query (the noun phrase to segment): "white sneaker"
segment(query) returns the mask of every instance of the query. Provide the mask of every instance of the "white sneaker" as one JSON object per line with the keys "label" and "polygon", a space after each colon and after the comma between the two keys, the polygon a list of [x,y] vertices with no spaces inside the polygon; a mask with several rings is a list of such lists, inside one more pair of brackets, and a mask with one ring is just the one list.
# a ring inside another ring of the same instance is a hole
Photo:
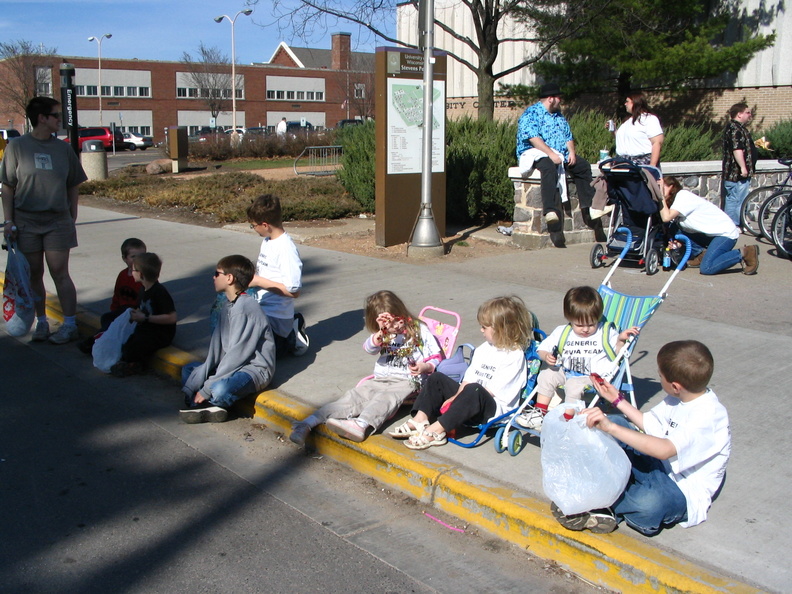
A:
{"label": "white sneaker", "polygon": [[303,315],[299,312],[294,315],[293,327],[295,334],[295,345],[292,354],[296,356],[304,355],[308,350],[310,346],[310,340],[305,330],[305,323]]}
{"label": "white sneaker", "polygon": [[559,221],[559,217],[557,213],[554,211],[550,211],[544,215],[545,220],[547,224],[557,223]]}
{"label": "white sneaker", "polygon": [[49,324],[46,320],[42,322],[37,322],[36,326],[31,338],[32,342],[43,342],[47,340],[50,334]]}
{"label": "white sneaker", "polygon": [[526,410],[515,419],[516,424],[527,429],[539,430],[542,426],[544,416],[538,409],[532,408]]}
{"label": "white sneaker", "polygon": [[363,442],[366,438],[366,428],[363,427],[353,419],[335,419],[331,418],[326,421],[326,426],[341,437],[356,442]]}
{"label": "white sneaker", "polygon": [[53,344],[64,344],[79,339],[79,332],[76,325],[66,325],[64,324],[53,334],[49,338],[49,342]]}

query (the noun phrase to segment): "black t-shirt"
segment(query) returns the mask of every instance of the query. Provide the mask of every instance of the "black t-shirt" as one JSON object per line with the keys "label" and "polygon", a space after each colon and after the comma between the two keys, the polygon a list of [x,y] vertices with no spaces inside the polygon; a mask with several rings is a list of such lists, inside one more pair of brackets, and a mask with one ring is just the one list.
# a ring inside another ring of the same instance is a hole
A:
{"label": "black t-shirt", "polygon": [[[167,314],[175,311],[175,306],[172,298],[167,290],[161,283],[157,282],[148,290],[143,289],[140,294],[139,309],[143,312],[151,315]],[[176,324],[148,324],[150,331],[155,331],[172,340],[175,335],[176,328]]]}

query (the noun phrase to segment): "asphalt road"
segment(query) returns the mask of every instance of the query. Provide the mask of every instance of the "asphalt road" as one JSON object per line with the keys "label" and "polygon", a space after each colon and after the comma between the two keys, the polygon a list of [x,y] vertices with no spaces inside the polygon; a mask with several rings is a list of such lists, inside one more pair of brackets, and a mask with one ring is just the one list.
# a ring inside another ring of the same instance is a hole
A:
{"label": "asphalt road", "polygon": [[[175,413],[181,397],[174,382],[152,375],[119,379],[99,373],[75,347],[26,343],[2,335],[0,340],[3,410],[0,422],[0,505],[4,512],[0,542],[0,588],[5,593],[178,592],[444,592],[503,591],[592,592],[594,588],[502,541],[492,539],[420,505],[326,459],[305,453],[279,435],[241,418],[222,425],[187,426],[178,421]],[[452,528],[424,515],[425,510]]]}
{"label": "asphalt road", "polygon": [[147,164],[154,160],[164,158],[165,156],[160,148],[153,147],[143,151],[139,150],[131,151],[127,150],[121,151],[117,151],[115,155],[111,152],[107,152],[108,164],[108,171],[113,171],[127,166],[133,164]]}

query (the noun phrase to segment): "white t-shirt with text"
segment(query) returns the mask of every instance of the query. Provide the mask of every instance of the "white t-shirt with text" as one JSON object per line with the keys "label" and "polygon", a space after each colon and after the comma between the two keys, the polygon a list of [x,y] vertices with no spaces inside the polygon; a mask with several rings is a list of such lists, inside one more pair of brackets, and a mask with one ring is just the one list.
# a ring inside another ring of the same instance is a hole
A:
{"label": "white t-shirt with text", "polygon": [[463,383],[477,383],[489,391],[494,398],[497,408],[495,416],[499,416],[511,409],[516,407],[519,399],[520,393],[526,382],[527,370],[524,352],[518,349],[514,350],[499,349],[486,342],[475,349],[471,362],[463,378]]}

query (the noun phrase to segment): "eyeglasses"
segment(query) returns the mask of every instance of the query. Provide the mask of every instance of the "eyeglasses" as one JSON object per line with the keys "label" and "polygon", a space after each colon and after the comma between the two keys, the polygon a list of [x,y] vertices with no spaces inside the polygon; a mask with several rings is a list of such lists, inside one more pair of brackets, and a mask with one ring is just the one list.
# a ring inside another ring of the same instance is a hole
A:
{"label": "eyeglasses", "polygon": [[260,223],[250,223],[249,225],[250,229],[256,229],[254,228],[260,225]]}
{"label": "eyeglasses", "polygon": [[62,113],[60,112],[53,112],[55,113],[46,114],[46,117],[53,117],[57,119],[61,119],[62,115]]}
{"label": "eyeglasses", "polygon": [[216,270],[214,273],[214,278],[216,278],[221,275],[228,274],[224,272],[219,270]]}

